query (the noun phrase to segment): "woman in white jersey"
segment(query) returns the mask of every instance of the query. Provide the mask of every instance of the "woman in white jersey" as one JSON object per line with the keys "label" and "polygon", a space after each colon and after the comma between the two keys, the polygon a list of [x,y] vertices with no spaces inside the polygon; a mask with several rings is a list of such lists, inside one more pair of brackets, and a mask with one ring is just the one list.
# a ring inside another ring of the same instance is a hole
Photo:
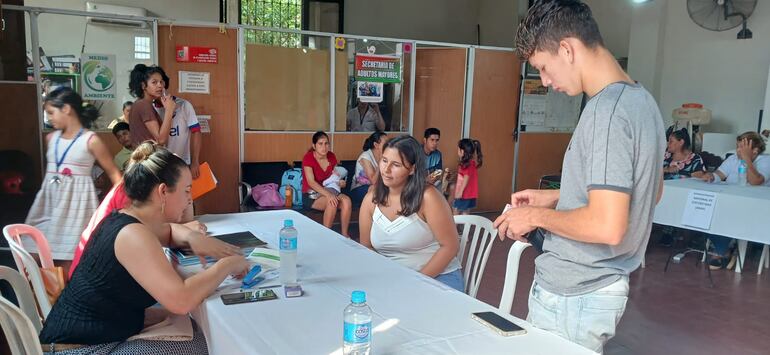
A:
{"label": "woman in white jersey", "polygon": [[379,166],[380,177],[364,199],[360,211],[359,223],[361,244],[403,265],[435,279],[461,292],[465,289],[457,255],[459,247],[459,240],[449,205],[439,191],[431,185],[426,183],[425,157],[420,144],[412,136],[401,136],[385,142]]}

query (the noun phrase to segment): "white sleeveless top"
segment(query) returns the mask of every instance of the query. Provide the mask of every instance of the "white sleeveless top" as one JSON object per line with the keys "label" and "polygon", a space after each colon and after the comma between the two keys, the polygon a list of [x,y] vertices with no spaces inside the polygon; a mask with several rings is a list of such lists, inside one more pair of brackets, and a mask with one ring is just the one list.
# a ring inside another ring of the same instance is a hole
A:
{"label": "white sleeveless top", "polygon": [[[426,222],[421,219],[417,213],[407,216],[398,216],[394,221],[390,221],[380,210],[378,206],[375,206],[370,237],[373,248],[379,253],[413,270],[420,271],[429,261],[440,247],[433,233]],[[461,267],[455,255],[441,274],[449,273]]]}

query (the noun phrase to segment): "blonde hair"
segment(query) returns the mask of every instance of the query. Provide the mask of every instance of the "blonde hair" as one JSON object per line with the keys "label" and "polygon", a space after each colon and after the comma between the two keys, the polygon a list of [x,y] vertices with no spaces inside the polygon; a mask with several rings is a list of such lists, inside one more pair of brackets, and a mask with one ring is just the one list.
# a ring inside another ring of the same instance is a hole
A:
{"label": "blonde hair", "polygon": [[145,202],[148,198],[152,190],[159,184],[163,183],[171,188],[175,188],[180,175],[181,169],[188,169],[186,163],[179,157],[172,153],[162,146],[152,141],[145,141],[138,146],[133,152],[128,162],[124,177],[124,189],[128,197],[136,202]]}

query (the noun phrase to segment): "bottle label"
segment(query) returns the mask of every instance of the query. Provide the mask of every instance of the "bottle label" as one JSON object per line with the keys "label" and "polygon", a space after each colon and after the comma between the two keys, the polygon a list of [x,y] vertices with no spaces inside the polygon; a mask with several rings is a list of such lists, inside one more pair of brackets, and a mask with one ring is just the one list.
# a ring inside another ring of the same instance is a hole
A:
{"label": "bottle label", "polygon": [[349,343],[367,343],[371,341],[371,322],[357,324],[345,322],[344,325],[344,342]]}
{"label": "bottle label", "polygon": [[292,251],[297,249],[297,238],[289,238],[281,236],[279,242],[279,249],[281,250],[288,251]]}

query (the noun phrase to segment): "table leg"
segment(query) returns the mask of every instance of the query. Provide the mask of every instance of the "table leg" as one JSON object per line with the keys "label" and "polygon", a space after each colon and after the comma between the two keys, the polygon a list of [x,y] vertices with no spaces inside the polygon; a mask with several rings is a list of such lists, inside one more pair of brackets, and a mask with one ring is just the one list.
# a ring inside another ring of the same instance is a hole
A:
{"label": "table leg", "polygon": [[744,240],[738,240],[738,244],[739,258],[736,264],[735,272],[737,273],[741,273],[745,259],[747,247],[748,242]]}

